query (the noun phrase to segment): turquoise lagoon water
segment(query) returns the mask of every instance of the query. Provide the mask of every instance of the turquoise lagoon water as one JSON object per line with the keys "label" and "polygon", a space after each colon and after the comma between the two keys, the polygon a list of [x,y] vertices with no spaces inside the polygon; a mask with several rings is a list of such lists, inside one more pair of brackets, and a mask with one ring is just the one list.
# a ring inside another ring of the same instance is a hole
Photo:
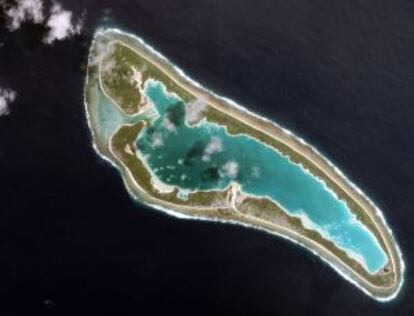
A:
{"label": "turquoise lagoon water", "polygon": [[185,190],[207,190],[227,187],[232,181],[237,181],[245,193],[270,197],[280,205],[291,215],[306,217],[306,222],[362,263],[370,273],[375,273],[387,263],[386,255],[373,235],[355,219],[345,204],[339,200],[326,188],[322,182],[278,152],[251,138],[243,135],[234,136],[227,134],[224,127],[203,121],[193,128],[185,124],[185,105],[176,95],[167,93],[162,83],[154,81],[146,82],[145,91],[146,95],[156,106],[159,116],[137,139],[137,147],[158,179],[164,183],[177,186]]}
{"label": "turquoise lagoon water", "polygon": [[139,114],[131,116],[125,114],[103,93],[98,84],[94,84],[92,90],[92,98],[94,103],[100,105],[92,108],[96,112],[90,118],[97,118],[96,122],[97,129],[100,139],[103,143],[108,143],[109,139],[118,129],[121,125],[126,124],[134,124],[138,121],[152,114],[144,113],[146,114]]}

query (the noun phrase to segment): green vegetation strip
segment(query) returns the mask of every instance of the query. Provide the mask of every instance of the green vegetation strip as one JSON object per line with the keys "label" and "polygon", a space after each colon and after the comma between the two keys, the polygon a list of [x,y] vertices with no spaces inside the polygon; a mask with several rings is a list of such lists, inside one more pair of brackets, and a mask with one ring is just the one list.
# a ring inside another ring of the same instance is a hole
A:
{"label": "green vegetation strip", "polygon": [[293,230],[321,245],[330,251],[336,256],[345,262],[348,266],[368,280],[373,284],[379,286],[386,286],[392,284],[394,276],[393,271],[386,274],[371,275],[367,272],[360,263],[348,256],[345,251],[341,250],[332,242],[322,237],[318,232],[311,230],[305,228],[300,218],[292,217],[288,215],[279,207],[270,200],[265,198],[255,198],[249,197],[244,199],[243,203],[237,208],[241,212],[276,224],[279,222],[288,223],[288,228]]}
{"label": "green vegetation strip", "polygon": [[133,68],[142,74],[142,85],[150,78],[162,82],[170,92],[176,93],[180,98],[187,102],[195,98],[190,93],[179,86],[168,76],[156,66],[139,55],[128,47],[116,41],[113,45],[113,52],[108,54],[101,65],[102,79],[105,91],[110,95],[126,114],[133,114],[139,111],[139,106],[142,101],[139,88],[136,82],[132,79],[134,73]]}

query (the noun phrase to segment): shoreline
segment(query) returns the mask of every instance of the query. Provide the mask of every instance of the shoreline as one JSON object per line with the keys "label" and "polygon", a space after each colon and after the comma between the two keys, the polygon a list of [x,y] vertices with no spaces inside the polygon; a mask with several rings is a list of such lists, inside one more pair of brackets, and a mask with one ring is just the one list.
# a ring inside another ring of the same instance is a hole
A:
{"label": "shoreline", "polygon": [[[155,64],[178,84],[198,97],[207,97],[209,105],[256,129],[280,141],[296,152],[310,159],[328,177],[333,180],[363,208],[377,228],[385,244],[388,255],[396,275],[396,281],[394,285],[388,288],[394,288],[391,295],[383,297],[377,297],[355,281],[348,275],[349,271],[345,272],[328,260],[305,245],[280,233],[274,232],[274,227],[268,228],[272,233],[300,244],[307,249],[320,257],[342,275],[372,297],[381,301],[392,300],[399,292],[403,282],[404,264],[401,253],[396,243],[391,230],[386,223],[383,215],[376,205],[368,198],[336,167],[327,159],[320,154],[316,149],[306,143],[303,139],[299,138],[289,131],[282,128],[278,124],[249,111],[228,98],[221,97],[206,89],[188,77],[183,71],[172,64],[163,56],[155,51],[138,37],[115,29],[99,30],[95,33],[94,42],[97,37],[108,33],[118,35],[140,43],[144,49],[148,50],[157,57],[161,59],[160,61],[152,59],[149,61]],[[268,223],[257,222],[259,218],[248,218],[253,225],[237,222],[240,224],[265,230]],[[87,115],[89,127],[93,130],[87,107],[86,96],[87,79],[85,85],[85,108]],[[148,52],[138,52],[148,60]],[[94,148],[102,158],[98,147],[94,141]],[[103,156],[114,165],[119,168],[110,158]],[[322,253],[328,249],[323,248],[318,250]],[[317,244],[312,246],[318,248],[322,247]],[[218,219],[227,223],[229,220]],[[309,171],[306,167],[302,165],[303,169]],[[258,228],[254,223],[260,223]],[[92,136],[96,141],[96,135]],[[317,178],[322,181],[326,184],[323,179]],[[129,191],[132,189],[127,185]],[[128,170],[127,166],[122,167]]]}

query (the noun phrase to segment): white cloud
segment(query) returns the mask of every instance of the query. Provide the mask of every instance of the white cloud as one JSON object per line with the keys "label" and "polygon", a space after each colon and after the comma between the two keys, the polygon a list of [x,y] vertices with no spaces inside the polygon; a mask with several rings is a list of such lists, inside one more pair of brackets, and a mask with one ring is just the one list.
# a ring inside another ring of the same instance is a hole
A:
{"label": "white cloud", "polygon": [[21,24],[27,21],[30,21],[36,24],[41,24],[44,20],[43,8],[43,4],[42,0],[17,0],[14,6],[5,11],[5,13],[8,19],[8,26],[9,30],[14,31],[20,28]]}
{"label": "white cloud", "polygon": [[17,95],[16,92],[10,89],[1,88],[0,86],[0,116],[6,115],[9,114],[10,110],[9,109],[9,104],[13,102],[15,99]]}
{"label": "white cloud", "polygon": [[237,162],[233,160],[229,160],[222,168],[222,171],[225,176],[232,178],[236,178],[238,174],[239,168],[239,166]]}
{"label": "white cloud", "polygon": [[114,68],[115,70],[116,64],[116,63],[114,59],[110,59],[109,61],[101,64],[102,66],[102,71],[108,75],[112,75]]}
{"label": "white cloud", "polygon": [[251,174],[254,178],[259,178],[259,177],[261,173],[261,171],[259,167],[258,166],[254,166],[252,169]]}
{"label": "white cloud", "polygon": [[62,40],[77,34],[80,34],[83,26],[83,19],[78,19],[75,23],[72,19],[72,11],[64,10],[60,4],[54,3],[50,11],[50,15],[46,24],[49,29],[49,31],[44,40],[45,43],[50,44],[57,40]]}
{"label": "white cloud", "polygon": [[155,149],[156,148],[163,146],[164,142],[161,134],[157,132],[156,132],[151,135],[151,145],[150,143],[151,148]]}
{"label": "white cloud", "polygon": [[112,55],[115,51],[115,46],[113,45],[109,45],[99,42],[95,45],[94,53],[90,62],[93,65],[100,65],[102,61],[108,57],[112,57]]}
{"label": "white cloud", "polygon": [[167,117],[165,117],[163,121],[163,126],[170,132],[175,132],[176,134],[176,127],[174,123]]}
{"label": "white cloud", "polygon": [[198,98],[195,100],[187,103],[185,107],[185,117],[186,121],[188,124],[192,124],[196,123],[202,118],[202,114],[205,109],[207,105],[207,101],[201,98]]}
{"label": "white cloud", "polygon": [[46,44],[50,44],[57,40],[63,40],[77,34],[80,34],[83,26],[83,17],[74,21],[72,12],[64,9],[58,2],[54,2],[50,8],[49,13],[45,15],[45,6],[43,0],[16,0],[15,4],[4,11],[8,20],[8,24],[7,26],[10,31],[15,31],[19,29],[24,22],[30,22],[36,24],[43,24],[48,30],[48,31],[43,40]]}
{"label": "white cloud", "polygon": [[206,147],[203,155],[202,158],[203,161],[209,161],[211,157],[211,155],[215,153],[220,152],[223,150],[223,147],[221,139],[218,137],[212,137],[210,141],[207,145]]}

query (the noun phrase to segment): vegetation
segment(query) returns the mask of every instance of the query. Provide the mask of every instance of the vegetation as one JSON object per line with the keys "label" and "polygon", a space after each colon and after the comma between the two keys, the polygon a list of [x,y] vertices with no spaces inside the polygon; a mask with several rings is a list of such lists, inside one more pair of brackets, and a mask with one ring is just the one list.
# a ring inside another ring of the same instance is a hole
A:
{"label": "vegetation", "polygon": [[[118,42],[112,44],[110,51],[104,59],[101,66],[102,83],[104,89],[126,114],[133,114],[138,112],[143,101],[140,90],[147,79],[151,78],[162,82],[170,92],[174,92],[182,99],[187,102],[195,98],[189,92],[183,89],[178,85],[168,76],[157,67],[128,47]],[[134,78],[134,75],[137,71],[140,75],[141,87]]]}
{"label": "vegetation", "polygon": [[262,219],[277,225],[281,225],[293,230],[323,246],[334,254],[334,255],[342,260],[355,271],[359,274],[363,276],[373,284],[380,286],[391,285],[395,274],[391,271],[387,273],[383,273],[376,275],[369,274],[361,264],[347,255],[345,251],[340,249],[332,242],[322,237],[318,232],[311,230],[305,228],[300,218],[288,216],[283,210],[270,200],[265,198],[256,198],[248,197],[238,206],[238,210],[242,213]]}

